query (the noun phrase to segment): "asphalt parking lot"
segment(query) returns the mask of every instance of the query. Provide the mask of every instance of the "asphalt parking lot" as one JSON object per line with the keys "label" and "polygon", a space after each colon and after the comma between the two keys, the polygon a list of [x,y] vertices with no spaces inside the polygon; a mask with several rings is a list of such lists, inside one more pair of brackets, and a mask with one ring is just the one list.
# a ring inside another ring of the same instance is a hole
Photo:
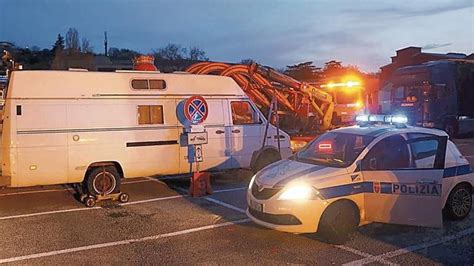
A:
{"label": "asphalt parking lot", "polygon": [[[147,177],[124,181],[122,190],[130,194],[131,200],[126,204],[106,203],[88,209],[76,199],[72,188],[65,186],[53,186],[17,189],[0,189],[0,263],[29,264],[110,264],[114,263],[175,264],[379,264],[474,264],[474,210],[469,218],[460,222],[446,222],[444,228],[439,229],[381,224],[371,224],[360,227],[351,240],[341,246],[323,242],[315,235],[297,235],[269,230],[256,225],[249,221],[245,214],[246,204],[245,197],[250,174],[244,171],[234,171],[213,178],[214,195],[195,199],[186,195],[188,184],[186,179],[163,178],[159,179]],[[474,167],[474,138],[456,140],[458,146]]]}

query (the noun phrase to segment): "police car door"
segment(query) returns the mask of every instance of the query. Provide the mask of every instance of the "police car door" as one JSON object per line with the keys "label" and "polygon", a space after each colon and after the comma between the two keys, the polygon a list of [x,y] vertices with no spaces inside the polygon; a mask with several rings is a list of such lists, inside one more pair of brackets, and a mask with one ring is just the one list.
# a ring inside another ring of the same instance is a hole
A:
{"label": "police car door", "polygon": [[442,210],[441,191],[447,138],[425,134],[414,134],[410,133],[387,136],[373,146],[362,161],[361,166],[364,182],[371,184],[373,189],[364,195],[364,203],[367,221],[412,225],[435,227],[442,227]]}

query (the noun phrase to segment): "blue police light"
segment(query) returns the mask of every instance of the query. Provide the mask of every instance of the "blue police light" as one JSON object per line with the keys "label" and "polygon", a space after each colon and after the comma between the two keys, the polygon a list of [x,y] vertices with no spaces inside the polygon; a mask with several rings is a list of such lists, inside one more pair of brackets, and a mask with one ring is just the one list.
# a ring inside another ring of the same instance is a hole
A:
{"label": "blue police light", "polygon": [[357,115],[356,118],[356,122],[368,122],[369,120],[369,115]]}
{"label": "blue police light", "polygon": [[403,115],[392,115],[390,116],[386,116],[385,120],[387,121],[384,121],[388,123],[401,124],[406,124],[408,121],[407,117]]}
{"label": "blue police light", "polygon": [[361,115],[357,115],[356,118],[356,122],[360,124],[377,123],[398,124],[406,124],[408,120],[406,116],[402,115],[370,115],[365,114]]}

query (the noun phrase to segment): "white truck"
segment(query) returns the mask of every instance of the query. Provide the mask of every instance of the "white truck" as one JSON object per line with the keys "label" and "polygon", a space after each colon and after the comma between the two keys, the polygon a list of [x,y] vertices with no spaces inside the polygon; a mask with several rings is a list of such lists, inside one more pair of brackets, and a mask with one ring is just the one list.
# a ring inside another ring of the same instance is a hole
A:
{"label": "white truck", "polygon": [[9,80],[5,102],[2,138],[2,174],[0,178],[0,186],[19,187],[55,184],[82,183],[91,195],[108,194],[119,191],[121,179],[155,175],[165,175],[189,173],[195,170],[189,160],[184,126],[180,109],[186,99],[193,95],[202,95],[209,105],[209,115],[202,125],[208,133],[208,144],[203,145],[203,161],[200,165],[200,170],[218,170],[254,167],[258,169],[269,163],[291,155],[289,135],[270,124],[265,136],[266,119],[241,89],[230,77],[199,75],[179,73],[169,74],[133,71],[120,72],[69,71],[13,71]]}

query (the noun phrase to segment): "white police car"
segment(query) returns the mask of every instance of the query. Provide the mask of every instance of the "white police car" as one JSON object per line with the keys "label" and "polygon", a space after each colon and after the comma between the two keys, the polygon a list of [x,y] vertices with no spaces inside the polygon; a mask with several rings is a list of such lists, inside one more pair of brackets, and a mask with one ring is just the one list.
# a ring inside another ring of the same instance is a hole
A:
{"label": "white police car", "polygon": [[[247,195],[248,206],[247,214],[256,224],[282,231],[300,233],[318,232],[327,237],[346,236],[362,223],[377,222],[435,227],[443,226],[443,211],[446,217],[453,219],[462,219],[469,215],[472,204],[474,176],[468,162],[461,154],[445,132],[440,130],[405,126],[403,118],[387,116],[372,116],[358,117],[359,125],[337,129],[326,133],[315,139],[289,159],[274,163],[261,170],[252,178]],[[385,121],[391,124],[376,124],[375,121]]]}

